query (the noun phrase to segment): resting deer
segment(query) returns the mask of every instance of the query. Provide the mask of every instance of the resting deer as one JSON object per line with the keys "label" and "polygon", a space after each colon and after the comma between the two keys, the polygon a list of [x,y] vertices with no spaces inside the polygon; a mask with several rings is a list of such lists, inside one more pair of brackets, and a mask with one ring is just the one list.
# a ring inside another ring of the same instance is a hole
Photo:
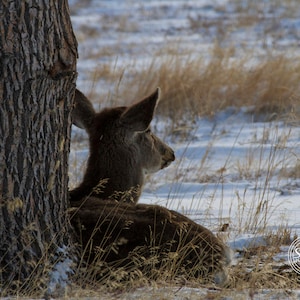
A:
{"label": "resting deer", "polygon": [[[105,109],[99,113],[95,112],[92,105],[86,97],[78,90],[76,90],[75,97],[75,108],[73,112],[73,123],[79,127],[83,128],[89,133],[90,153],[85,174],[82,183],[76,188],[70,192],[70,202],[81,200],[85,196],[92,195],[104,199],[111,199],[137,203],[144,181],[145,174],[156,172],[168,166],[175,158],[173,150],[152,133],[150,129],[150,123],[152,119],[159,100],[160,89],[158,88],[154,93],[139,102],[128,107],[120,107]],[[103,179],[105,183],[97,192],[97,187]]]}
{"label": "resting deer", "polygon": [[[90,139],[90,153],[86,172],[82,183],[74,190],[70,192],[71,200],[71,221],[77,233],[83,250],[83,254],[90,266],[98,266],[97,259],[110,265],[109,269],[115,264],[131,271],[137,268],[148,274],[151,270],[158,269],[158,273],[172,270],[174,276],[183,275],[187,278],[198,276],[212,279],[217,283],[224,283],[227,277],[226,272],[230,259],[230,249],[208,229],[196,223],[179,213],[157,205],[138,204],[133,205],[130,200],[136,203],[140,194],[145,174],[157,171],[169,165],[175,158],[172,149],[166,145],[150,131],[149,127],[159,99],[159,88],[153,94],[137,103],[128,107],[121,107],[106,109],[99,113],[95,113],[92,105],[80,91],[76,90],[75,101],[75,109],[73,113],[73,121],[76,125],[86,129]],[[115,199],[116,192],[125,192],[133,188],[137,188],[136,192],[124,201],[114,201],[123,199]],[[108,182],[100,194],[95,191],[99,181],[108,178]],[[139,263],[136,255],[140,255],[146,263]],[[148,259],[153,261],[152,268],[149,272]],[[100,198],[109,200],[99,202]]]}

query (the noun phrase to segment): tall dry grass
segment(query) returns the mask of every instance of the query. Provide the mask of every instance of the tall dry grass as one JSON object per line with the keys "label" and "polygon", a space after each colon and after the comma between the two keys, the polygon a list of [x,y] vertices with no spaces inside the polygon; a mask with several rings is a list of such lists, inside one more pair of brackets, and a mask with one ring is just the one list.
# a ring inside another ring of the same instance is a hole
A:
{"label": "tall dry grass", "polygon": [[155,56],[145,67],[137,66],[130,67],[130,76],[126,76],[127,69],[117,70],[114,65],[99,65],[92,74],[92,78],[96,85],[98,80],[106,80],[109,85],[115,84],[114,94],[105,95],[114,103],[124,103],[127,99],[128,103],[134,98],[138,99],[150,93],[159,85],[162,90],[162,98],[158,109],[158,113],[168,116],[174,121],[182,119],[185,114],[197,116],[213,116],[219,111],[231,106],[238,107],[247,106],[256,117],[263,117],[265,121],[280,118],[292,120],[298,120],[300,111],[299,107],[300,99],[300,60],[296,58],[289,58],[281,55],[277,55],[261,58],[259,62],[248,64],[255,59],[250,54],[242,58],[233,58],[235,49],[224,49],[216,44],[208,60],[201,56],[189,55],[182,56],[178,53],[172,53],[163,57]]}

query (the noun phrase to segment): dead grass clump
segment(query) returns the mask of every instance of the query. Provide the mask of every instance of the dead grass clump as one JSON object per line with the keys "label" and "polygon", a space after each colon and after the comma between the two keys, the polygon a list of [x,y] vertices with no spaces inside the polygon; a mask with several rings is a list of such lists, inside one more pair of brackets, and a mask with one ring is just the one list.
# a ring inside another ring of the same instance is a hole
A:
{"label": "dead grass clump", "polygon": [[260,290],[263,289],[296,289],[299,285],[299,277],[296,273],[291,270],[289,266],[283,265],[277,266],[273,263],[264,261],[259,261],[256,257],[251,259],[243,259],[239,264],[232,268],[232,277],[231,288],[235,288],[239,290],[246,289]]}
{"label": "dead grass clump", "polygon": [[[43,254],[38,261],[29,260],[25,262],[32,267],[31,273],[26,277],[22,276],[21,268],[16,263],[16,268],[20,268],[20,273],[18,278],[14,278],[13,276],[9,277],[4,281],[3,275],[7,272],[6,266],[2,264],[0,270],[0,299],[4,299],[1,297],[7,297],[7,299],[28,299],[28,297],[47,299],[51,297],[57,297],[63,294],[70,283],[69,278],[73,273],[72,269],[76,267],[76,262],[73,256],[78,254],[74,248],[66,246],[59,247],[59,246],[53,243],[53,241],[49,241],[49,244],[43,250]],[[25,251],[23,249],[18,252],[18,256],[23,256]],[[54,254],[53,249],[54,247],[56,249]],[[66,232],[65,234],[70,234],[70,232]]]}
{"label": "dead grass clump", "polygon": [[279,251],[279,247],[285,245],[291,245],[291,244],[297,237],[296,235],[292,236],[292,232],[291,228],[280,226],[275,233],[272,233],[272,232],[267,235],[267,243],[272,246],[277,248]]}
{"label": "dead grass clump", "polygon": [[100,64],[96,66],[90,74],[90,78],[92,82],[94,82],[98,79],[103,79],[107,81],[116,82],[118,81],[123,72],[116,71],[116,70],[115,66],[114,66],[107,63],[103,64]]}
{"label": "dead grass clump", "polygon": [[286,245],[290,245],[292,240],[290,229],[282,227],[277,230],[277,231],[266,236],[265,245],[249,247],[239,253],[239,257],[237,259],[237,264],[232,267],[230,277],[231,275],[231,283],[229,284],[231,288],[256,290],[261,289],[296,289],[300,282],[299,275],[294,272],[285,260],[274,259],[279,252],[280,254],[280,246]]}
{"label": "dead grass clump", "polygon": [[271,56],[250,67],[248,65],[251,57],[233,60],[234,49],[222,49],[216,45],[211,58],[207,63],[202,57],[188,56],[181,57],[180,54],[167,56],[163,58],[154,58],[150,65],[133,73],[121,87],[122,98],[129,99],[132,94],[132,87],[136,88],[137,98],[150,93],[156,86],[160,86],[162,90],[162,100],[159,107],[159,112],[169,116],[174,120],[178,119],[182,120],[182,116],[186,113],[190,115],[204,115],[213,116],[219,111],[229,106],[241,107],[248,106],[253,108],[251,112],[266,119],[272,119],[293,113],[300,114],[297,105],[299,97],[300,64],[296,58],[291,59],[281,56]]}
{"label": "dead grass clump", "polygon": [[291,178],[296,179],[300,178],[300,161],[297,160],[297,161],[293,167],[285,167],[280,170],[280,176],[284,178]]}

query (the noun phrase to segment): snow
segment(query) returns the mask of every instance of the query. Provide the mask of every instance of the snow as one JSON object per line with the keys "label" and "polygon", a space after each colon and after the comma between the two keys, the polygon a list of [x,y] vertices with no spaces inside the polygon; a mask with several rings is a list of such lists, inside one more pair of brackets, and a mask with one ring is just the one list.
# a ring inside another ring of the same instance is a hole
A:
{"label": "snow", "polygon": [[253,247],[266,246],[267,244],[267,242],[265,236],[257,236],[249,234],[243,234],[234,240],[228,243],[231,248],[231,249],[235,250],[242,251],[248,248]]}
{"label": "snow", "polygon": [[[223,112],[217,115],[213,121],[205,119],[199,119],[189,140],[169,143],[175,150],[177,161],[168,168],[152,176],[150,180],[146,185],[140,201],[147,203],[155,203],[166,206],[171,209],[178,209],[184,212],[192,210],[200,215],[209,213],[210,219],[217,219],[221,224],[220,213],[224,220],[229,220],[233,228],[238,228],[238,232],[243,230],[243,224],[239,224],[240,205],[243,205],[243,212],[253,213],[261,201],[266,203],[265,209],[260,212],[258,225],[273,228],[286,225],[299,235],[299,226],[295,226],[299,222],[300,204],[298,200],[300,190],[299,179],[281,178],[280,171],[284,168],[292,168],[297,162],[299,155],[299,138],[300,130],[296,127],[291,128],[281,122],[255,123],[251,122],[247,116],[241,122],[241,114],[237,114],[237,119],[229,112],[228,116]],[[268,221],[267,224],[263,223],[265,217]]]}
{"label": "snow", "polygon": [[66,246],[62,246],[64,247],[58,247],[56,253],[56,257],[53,259],[57,260],[54,265],[52,270],[50,273],[50,277],[47,290],[45,295],[50,295],[49,296],[61,293],[64,294],[64,292],[66,288],[69,283],[69,276],[74,273],[73,272],[74,260],[69,258],[68,251],[68,247]]}
{"label": "snow", "polygon": [[[250,107],[240,108],[230,107],[211,118],[199,118],[186,125],[187,138],[168,134],[169,121],[155,118],[152,129],[175,150],[176,161],[167,168],[149,177],[140,200],[141,203],[159,204],[179,211],[216,232],[224,224],[229,224],[228,243],[233,249],[241,251],[246,248],[266,244],[266,236],[262,234],[282,228],[290,229],[292,235],[300,235],[300,180],[291,176],[283,176],[284,172],[291,170],[299,163],[300,151],[300,128],[281,121],[267,122],[253,117]],[[79,37],[78,88],[87,93],[93,85],[89,75],[98,64],[109,63],[115,65],[117,69],[125,69],[129,76],[134,61],[135,66],[145,66],[151,59],[151,54],[168,44],[172,45],[179,42],[182,48],[192,50],[195,55],[202,55],[204,59],[211,55],[210,51],[218,37],[218,19],[223,18],[228,25],[226,39],[217,41],[222,45],[234,45],[238,50],[232,59],[240,57],[246,48],[252,49],[254,54],[248,64],[250,66],[256,64],[260,58],[270,53],[278,53],[293,56],[298,45],[300,24],[296,12],[275,22],[281,8],[273,8],[271,0],[262,2],[261,11],[263,18],[259,18],[254,26],[234,26],[239,17],[233,9],[232,2],[228,0],[211,1],[207,0],[196,1],[88,1],[86,5],[77,5],[81,1],[71,0],[70,5],[74,12],[72,19],[75,32]],[[88,155],[87,135],[82,131],[74,127],[70,163],[70,186],[76,186],[82,178],[84,165]],[[91,53],[95,53],[108,46],[118,49],[114,55],[101,55],[96,58],[91,58]],[[281,251],[274,259],[287,261],[288,245],[282,245]],[[88,25],[97,31],[96,37],[83,34],[81,28]],[[191,26],[191,20],[201,20],[209,24],[208,28]],[[108,93],[112,87],[100,82],[96,90],[104,90]],[[120,27],[122,17],[126,18],[122,31]],[[250,9],[245,4],[244,14]]]}

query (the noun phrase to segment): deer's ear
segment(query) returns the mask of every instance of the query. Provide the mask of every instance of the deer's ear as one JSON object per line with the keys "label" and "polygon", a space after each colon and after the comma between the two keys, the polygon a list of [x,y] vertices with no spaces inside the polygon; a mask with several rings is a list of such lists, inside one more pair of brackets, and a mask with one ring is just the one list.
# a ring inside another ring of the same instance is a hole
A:
{"label": "deer's ear", "polygon": [[74,99],[74,107],[72,113],[72,123],[78,127],[84,129],[88,130],[90,127],[92,123],[93,118],[96,114],[92,104],[83,93],[76,89]]}
{"label": "deer's ear", "polygon": [[156,108],[159,101],[160,93],[160,88],[157,88],[155,92],[150,95],[139,102],[127,108],[121,116],[120,119],[121,124],[135,131],[143,131],[147,130],[153,117]]}

